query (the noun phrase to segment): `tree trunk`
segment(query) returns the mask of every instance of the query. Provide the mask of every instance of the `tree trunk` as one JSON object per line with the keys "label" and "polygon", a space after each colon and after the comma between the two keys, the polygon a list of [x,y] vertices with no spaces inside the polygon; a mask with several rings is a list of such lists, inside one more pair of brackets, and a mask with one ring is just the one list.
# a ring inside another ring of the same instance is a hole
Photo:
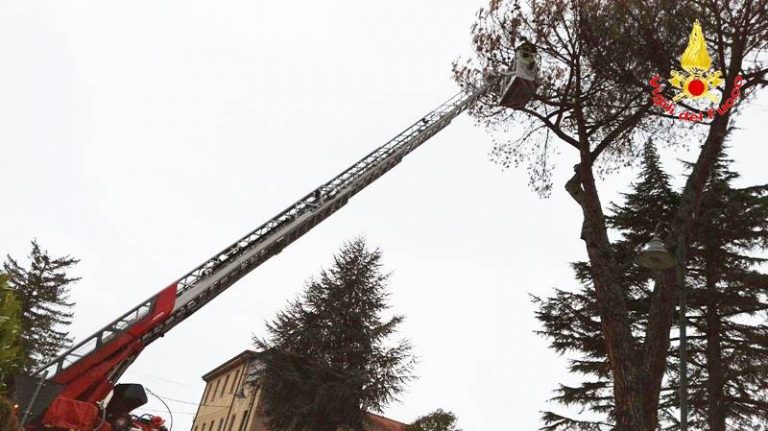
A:
{"label": "tree trunk", "polygon": [[584,219],[581,238],[585,242],[592,271],[592,277],[597,297],[602,329],[606,342],[606,350],[612,372],[613,379],[616,422],[616,429],[623,431],[653,431],[655,425],[651,421],[646,407],[649,403],[645,400],[644,381],[647,377],[643,375],[642,362],[636,340],[632,334],[629,321],[625,295],[621,287],[617,264],[608,237],[605,219],[595,185],[591,164],[582,162],[576,169],[575,177],[566,185],[566,189],[582,208]]}

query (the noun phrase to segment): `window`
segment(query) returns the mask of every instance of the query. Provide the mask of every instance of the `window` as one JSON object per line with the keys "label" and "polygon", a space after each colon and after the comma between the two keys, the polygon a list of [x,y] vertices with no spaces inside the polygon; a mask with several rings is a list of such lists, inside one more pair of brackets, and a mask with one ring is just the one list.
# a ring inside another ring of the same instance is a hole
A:
{"label": "window", "polygon": [[206,431],[206,425],[208,424],[204,423],[202,425],[202,430],[200,431]]}
{"label": "window", "polygon": [[229,423],[228,431],[232,431],[233,430],[233,426],[235,421],[235,414],[231,415]]}
{"label": "window", "polygon": [[240,372],[240,370],[238,369],[235,374],[230,390],[230,392],[234,392]]}
{"label": "window", "polygon": [[222,385],[220,395],[218,396],[222,397],[228,384],[229,378],[229,373],[225,378],[224,384]]}
{"label": "window", "polygon": [[216,379],[216,384],[211,394],[209,401],[213,399],[214,399],[216,393],[220,384],[220,379]]}
{"label": "window", "polygon": [[209,431],[213,431],[215,420],[212,420],[210,423]]}
{"label": "window", "polygon": [[219,420],[218,431],[222,431],[223,427],[223,421],[224,419],[222,418],[220,419]]}
{"label": "window", "polygon": [[246,423],[247,411],[244,411],[241,420],[240,425],[238,431],[242,431],[245,429]]}
{"label": "window", "polygon": [[196,424],[193,429],[193,431],[198,431],[198,427]]}

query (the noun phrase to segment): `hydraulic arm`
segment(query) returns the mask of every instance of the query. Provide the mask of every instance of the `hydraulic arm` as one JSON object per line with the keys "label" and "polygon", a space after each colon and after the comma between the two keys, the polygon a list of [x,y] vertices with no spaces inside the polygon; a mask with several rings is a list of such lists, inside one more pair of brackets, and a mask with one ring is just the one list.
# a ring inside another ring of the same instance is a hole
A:
{"label": "hydraulic arm", "polygon": [[532,53],[521,47],[518,58],[518,71],[488,79],[480,86],[470,91],[462,91],[327,182],[318,187],[266,222],[211,257],[171,284],[28,376],[20,376],[15,379],[14,399],[21,406],[20,417],[29,430],[40,430],[44,427],[84,431],[118,429],[125,423],[125,415],[146,401],[146,395],[140,385],[117,385],[118,380],[143,349],[190,316],[241,278],[289,245],[345,205],[350,198],[398,164],[403,158],[445,127],[457,116],[484,95],[492,97],[504,106],[515,108],[525,106],[535,92],[535,82],[527,76],[520,78],[522,66],[532,75],[535,71]]}
{"label": "hydraulic arm", "polygon": [[27,401],[23,416],[24,422],[58,427],[63,425],[48,407],[52,405],[59,406],[53,410],[72,409],[92,410],[83,404],[94,406],[109,394],[120,377],[143,349],[190,316],[241,278],[273,256],[345,205],[350,198],[398,164],[403,158],[445,127],[488,89],[487,85],[469,93],[461,92],[327,182],[318,187],[272,218],[205,261],[155,295],[138,305],[35,372],[17,389],[17,401]]}

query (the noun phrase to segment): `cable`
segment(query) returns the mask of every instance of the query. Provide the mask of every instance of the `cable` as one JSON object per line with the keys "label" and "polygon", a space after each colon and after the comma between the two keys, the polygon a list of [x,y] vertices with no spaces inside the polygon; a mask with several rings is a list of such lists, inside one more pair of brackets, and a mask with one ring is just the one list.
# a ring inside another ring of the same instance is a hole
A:
{"label": "cable", "polygon": [[195,402],[186,401],[173,398],[166,396],[162,396],[165,400],[186,404],[196,406],[218,407],[230,407],[227,405],[219,405],[203,403],[202,404]]}
{"label": "cable", "polygon": [[200,404],[200,403],[185,401],[176,399],[169,397],[165,396],[163,397],[167,400],[185,404],[196,406],[218,407],[229,407],[229,406],[210,404],[204,403]]}
{"label": "cable", "polygon": [[199,415],[198,418],[207,418],[213,416],[218,416],[220,413],[229,408],[229,406],[224,406],[226,407],[223,407],[203,415]]}
{"label": "cable", "polygon": [[200,385],[196,386],[184,383],[158,376],[150,374],[143,372],[131,370],[131,373],[140,375],[149,378],[154,379],[165,382],[198,390],[200,389]]}
{"label": "cable", "polygon": [[168,431],[172,431],[173,427],[173,413],[172,413],[170,408],[164,400],[159,396],[147,388],[145,386],[145,390],[158,399],[166,408],[169,414],[170,420],[170,425]]}
{"label": "cable", "polygon": [[104,405],[102,404],[100,407],[100,408],[102,412],[101,423],[100,421],[99,425],[94,428],[94,431],[99,431],[100,428],[105,424],[106,418],[106,409]]}

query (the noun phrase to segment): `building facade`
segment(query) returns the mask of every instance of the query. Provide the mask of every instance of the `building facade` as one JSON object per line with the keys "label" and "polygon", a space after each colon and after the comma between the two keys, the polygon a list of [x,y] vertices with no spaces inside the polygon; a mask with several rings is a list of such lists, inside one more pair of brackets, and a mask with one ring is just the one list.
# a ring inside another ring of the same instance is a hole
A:
{"label": "building facade", "polygon": [[[260,390],[255,388],[251,383],[255,382],[259,364],[254,351],[246,350],[215,368],[202,377],[206,384],[192,427],[192,431],[269,431],[259,405]],[[377,415],[368,414],[367,423],[369,431],[404,431],[405,424]]]}
{"label": "building facade", "polygon": [[244,351],[209,372],[202,377],[206,384],[193,424],[192,431],[268,431],[256,411],[258,406],[259,391],[253,389],[251,384],[257,363],[255,359],[255,351]]}

